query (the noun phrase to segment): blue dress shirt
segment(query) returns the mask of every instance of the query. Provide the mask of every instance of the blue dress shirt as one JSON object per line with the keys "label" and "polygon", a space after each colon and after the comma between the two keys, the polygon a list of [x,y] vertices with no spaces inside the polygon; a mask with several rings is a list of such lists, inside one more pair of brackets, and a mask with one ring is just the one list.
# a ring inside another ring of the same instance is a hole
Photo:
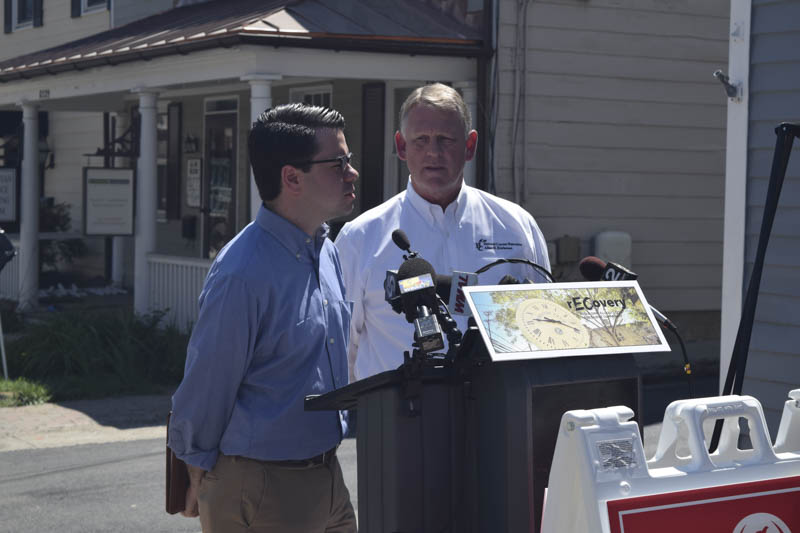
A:
{"label": "blue dress shirt", "polygon": [[189,341],[184,377],[172,400],[173,411],[168,437],[169,445],[179,458],[192,465],[211,471],[220,453],[262,460],[306,459],[337,446],[343,432],[341,414],[329,411],[304,411],[304,396],[325,393],[347,384],[347,350],[352,303],[346,301],[338,255],[323,225],[312,238],[293,224],[262,206],[255,219],[224,247],[212,265],[199,298],[199,316]]}

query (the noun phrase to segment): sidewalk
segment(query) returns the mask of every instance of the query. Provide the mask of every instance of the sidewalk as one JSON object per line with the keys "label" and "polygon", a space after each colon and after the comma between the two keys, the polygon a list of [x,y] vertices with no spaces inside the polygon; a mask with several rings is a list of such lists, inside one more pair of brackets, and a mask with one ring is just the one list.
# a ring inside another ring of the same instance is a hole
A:
{"label": "sidewalk", "polygon": [[0,408],[0,452],[36,448],[45,448],[158,438],[166,439],[165,424],[170,407],[170,395],[153,395],[149,396],[132,396],[109,398],[98,400],[86,400],[19,407]]}

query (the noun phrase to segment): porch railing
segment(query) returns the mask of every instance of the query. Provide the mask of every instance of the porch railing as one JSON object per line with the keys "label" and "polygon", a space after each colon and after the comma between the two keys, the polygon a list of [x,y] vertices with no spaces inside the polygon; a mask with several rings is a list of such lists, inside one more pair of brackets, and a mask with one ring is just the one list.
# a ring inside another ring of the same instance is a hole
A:
{"label": "porch railing", "polygon": [[165,323],[173,324],[183,331],[188,332],[196,320],[198,315],[197,300],[201,290],[212,261],[208,259],[189,258],[156,254],[148,254],[148,263],[150,282],[150,304],[152,309],[166,310]]}

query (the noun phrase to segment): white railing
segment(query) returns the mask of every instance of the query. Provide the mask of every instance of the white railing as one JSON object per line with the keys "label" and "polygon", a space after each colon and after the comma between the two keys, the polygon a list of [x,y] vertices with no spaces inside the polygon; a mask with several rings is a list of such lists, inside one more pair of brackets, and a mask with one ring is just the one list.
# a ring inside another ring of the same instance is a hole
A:
{"label": "white railing", "polygon": [[167,323],[172,324],[187,333],[197,319],[198,308],[197,300],[202,288],[207,272],[211,265],[212,260],[153,254],[148,254],[148,262],[150,285],[150,308],[166,311],[165,319]]}
{"label": "white railing", "polygon": [[18,301],[19,295],[19,267],[20,263],[19,248],[19,242],[14,239],[10,239],[12,243],[17,251],[17,255],[10,260],[0,272],[0,299]]}

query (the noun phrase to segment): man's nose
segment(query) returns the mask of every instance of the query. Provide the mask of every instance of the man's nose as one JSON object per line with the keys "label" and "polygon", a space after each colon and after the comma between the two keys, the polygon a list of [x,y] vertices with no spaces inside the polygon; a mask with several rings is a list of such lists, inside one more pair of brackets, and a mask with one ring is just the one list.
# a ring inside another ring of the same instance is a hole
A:
{"label": "man's nose", "polygon": [[358,172],[353,166],[348,163],[348,165],[344,175],[344,181],[353,182],[357,180],[359,176]]}

